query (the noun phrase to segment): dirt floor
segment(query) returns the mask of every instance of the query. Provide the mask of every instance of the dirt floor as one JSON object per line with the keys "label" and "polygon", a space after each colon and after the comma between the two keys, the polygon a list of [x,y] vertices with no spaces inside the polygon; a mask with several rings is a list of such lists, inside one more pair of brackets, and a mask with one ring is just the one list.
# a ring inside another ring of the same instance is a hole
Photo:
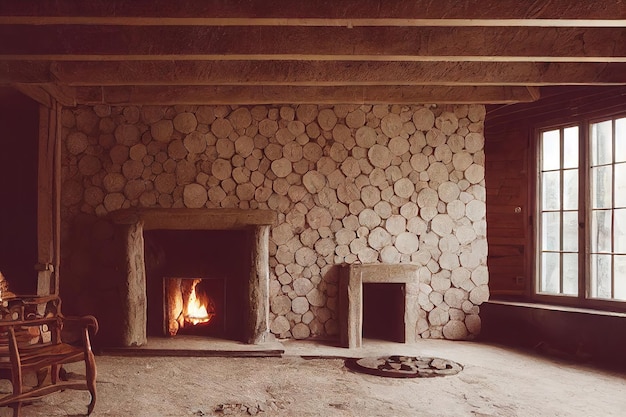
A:
{"label": "dirt floor", "polygon": [[[98,355],[98,400],[92,416],[130,416],[134,417],[247,415],[270,416],[510,416],[626,416],[626,375],[524,353],[497,346],[476,343],[426,340],[413,345],[366,341],[361,349],[342,349],[309,342],[289,341],[282,343],[285,352],[282,357],[248,358],[228,357],[125,357],[110,355]],[[465,368],[457,375],[433,378],[393,379],[357,373],[345,369],[342,357],[387,356],[394,354],[441,357],[461,363]],[[89,394],[81,391],[67,391],[53,394],[23,407],[22,417],[81,416],[85,413]],[[73,366],[68,369],[76,376],[85,373],[81,367]],[[11,415],[10,410],[0,410],[0,416]]]}

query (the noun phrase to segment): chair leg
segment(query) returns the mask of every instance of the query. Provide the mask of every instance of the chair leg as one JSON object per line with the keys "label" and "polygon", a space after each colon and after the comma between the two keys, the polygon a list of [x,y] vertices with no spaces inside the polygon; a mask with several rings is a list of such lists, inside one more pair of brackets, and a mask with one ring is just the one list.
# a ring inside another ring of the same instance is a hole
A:
{"label": "chair leg", "polygon": [[88,376],[87,382],[87,386],[89,391],[91,395],[91,400],[89,404],[88,405],[88,410],[87,415],[91,414],[95,406],[97,397],[97,394],[95,382],[95,377],[91,379],[90,380]]}
{"label": "chair leg", "polygon": [[59,380],[59,373],[62,366],[54,364],[55,365],[52,365],[50,370],[51,376],[51,383],[53,384],[57,384]]}
{"label": "chair leg", "polygon": [[90,349],[86,355],[85,367],[86,365],[86,381],[87,387],[91,395],[91,400],[88,406],[88,415],[90,415],[93,410],[95,406],[97,395],[96,389],[96,385],[97,369],[96,371],[95,357]]}
{"label": "chair leg", "polygon": [[[12,374],[12,389],[13,395],[20,395],[23,391],[22,378],[22,374],[21,363],[20,366],[14,366]],[[13,411],[13,417],[20,417],[20,414],[22,406],[22,402],[18,401],[12,405]]]}
{"label": "chair leg", "polygon": [[91,400],[88,406],[88,414],[89,416],[94,409],[97,397],[96,384],[96,370],[94,366],[92,370],[89,371],[90,367],[87,367],[86,378],[87,387],[91,395]]}
{"label": "chair leg", "polygon": [[88,414],[89,416],[94,409],[97,397],[96,386],[97,371],[96,366],[95,357],[91,348],[90,342],[88,336],[87,329],[85,329],[85,359],[86,381],[87,387],[91,395],[91,400],[88,406]]}

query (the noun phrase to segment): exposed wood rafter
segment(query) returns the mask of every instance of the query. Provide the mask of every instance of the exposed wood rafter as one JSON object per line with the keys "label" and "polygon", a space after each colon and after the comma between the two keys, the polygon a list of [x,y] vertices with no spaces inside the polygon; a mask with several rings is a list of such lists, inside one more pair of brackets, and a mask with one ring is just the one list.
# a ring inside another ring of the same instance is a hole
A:
{"label": "exposed wood rafter", "polygon": [[426,0],[411,2],[399,0],[363,2],[359,0],[294,2],[286,0],[220,0],[207,2],[156,0],[149,3],[114,0],[62,0],[33,2],[6,0],[0,4],[0,38],[12,41],[0,43],[0,85],[16,85],[23,91],[49,94],[65,105],[80,103],[239,103],[409,103],[416,102],[463,103],[509,103],[535,100],[539,87],[565,85],[626,85],[626,0],[554,0],[547,2],[521,2],[514,0]]}

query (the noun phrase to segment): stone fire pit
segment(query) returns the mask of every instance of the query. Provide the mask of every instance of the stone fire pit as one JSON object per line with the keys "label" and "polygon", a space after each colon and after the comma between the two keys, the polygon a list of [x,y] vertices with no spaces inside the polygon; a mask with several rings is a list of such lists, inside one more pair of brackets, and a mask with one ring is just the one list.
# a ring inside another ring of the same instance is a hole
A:
{"label": "stone fire pit", "polygon": [[397,378],[405,378],[428,377],[455,375],[463,369],[463,366],[453,361],[441,358],[425,357],[418,357],[394,355],[392,356],[379,357],[351,358],[346,360],[345,365],[351,370],[378,376]]}

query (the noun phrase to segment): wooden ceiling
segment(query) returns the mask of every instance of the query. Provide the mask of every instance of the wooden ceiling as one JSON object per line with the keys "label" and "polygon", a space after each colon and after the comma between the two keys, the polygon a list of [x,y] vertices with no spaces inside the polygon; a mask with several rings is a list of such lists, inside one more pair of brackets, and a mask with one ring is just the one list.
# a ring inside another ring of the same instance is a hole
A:
{"label": "wooden ceiling", "polygon": [[286,0],[153,0],[149,1],[93,0],[1,0],[0,11],[0,85],[13,86],[41,102],[49,103],[52,96],[64,105],[87,104],[256,104],[279,103],[512,103],[537,100],[542,86],[577,85],[626,85],[626,0],[467,0],[343,0],[304,1]]}

